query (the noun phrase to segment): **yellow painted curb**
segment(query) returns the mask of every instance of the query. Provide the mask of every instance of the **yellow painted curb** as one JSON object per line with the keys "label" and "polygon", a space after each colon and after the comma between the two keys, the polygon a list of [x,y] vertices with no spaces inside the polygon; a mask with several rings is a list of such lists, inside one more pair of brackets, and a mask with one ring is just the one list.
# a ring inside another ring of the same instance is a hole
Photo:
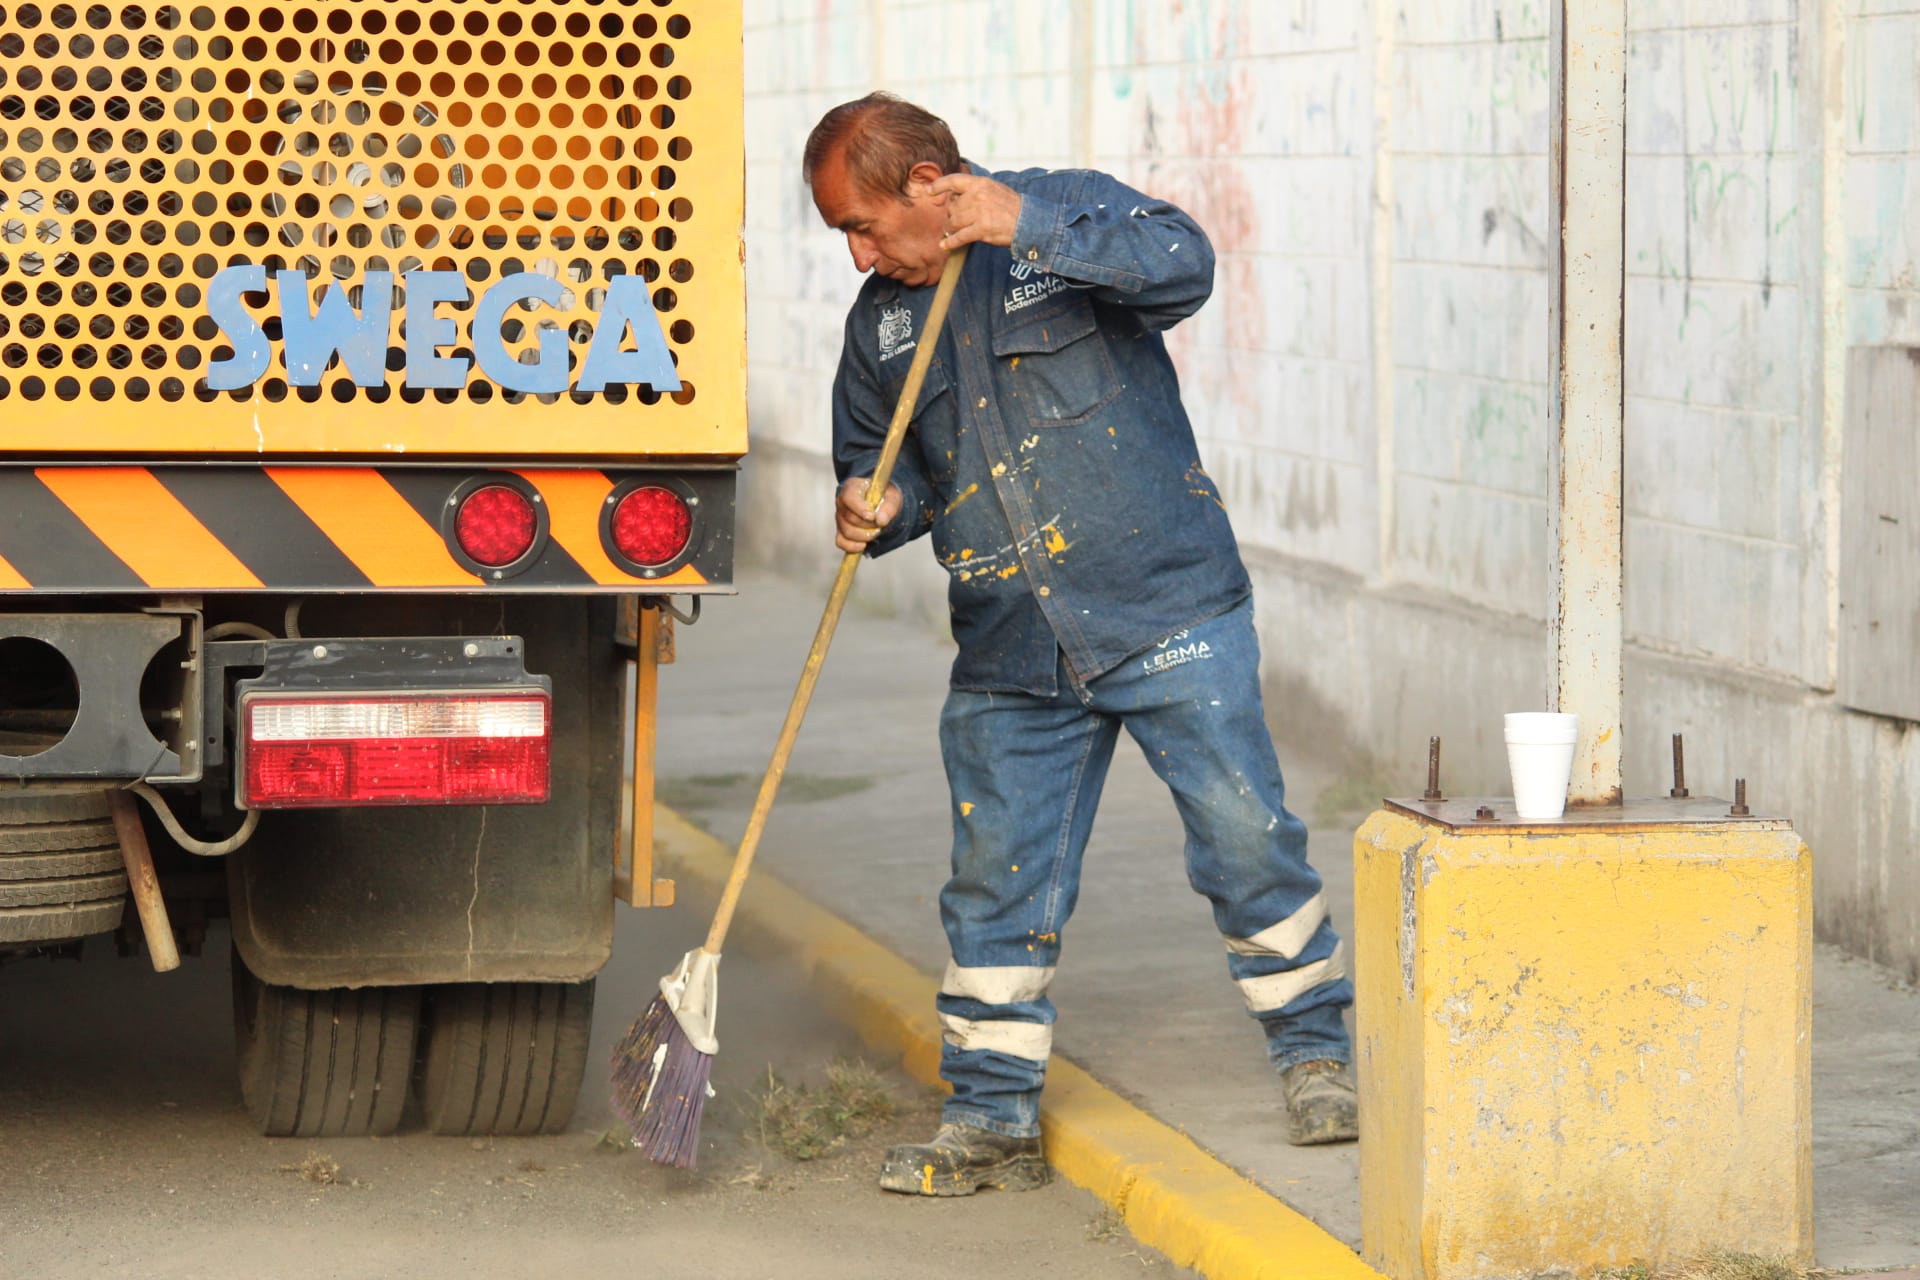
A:
{"label": "yellow painted curb", "polygon": [[[1212,1156],[1182,1134],[1125,1101],[1079,1067],[1056,1056],[1050,1064],[1042,1120],[1050,1163],[1061,1175],[1110,1204],[1138,1239],[1213,1280],[1382,1280],[1343,1243]],[[933,1012],[937,983],[871,937],[763,871],[749,884],[738,911],[739,934],[792,953],[827,1005],[877,1048],[899,1053],[910,1076],[937,1087],[941,1037]],[[718,891],[730,867],[733,852],[664,806],[656,806],[655,838],[661,855],[673,862],[670,871]]]}

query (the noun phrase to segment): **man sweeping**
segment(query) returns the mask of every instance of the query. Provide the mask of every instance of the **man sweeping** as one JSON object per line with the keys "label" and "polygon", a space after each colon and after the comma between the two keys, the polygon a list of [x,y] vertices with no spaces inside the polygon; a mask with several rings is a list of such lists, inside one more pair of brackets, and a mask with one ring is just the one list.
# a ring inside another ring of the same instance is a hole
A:
{"label": "man sweeping", "polygon": [[[927,533],[946,572],[957,655],[939,728],[953,811],[952,875],[940,897],[952,957],[936,1003],[944,1034],[942,1075],[952,1088],[937,1136],[887,1153],[881,1186],[928,1196],[1038,1187],[1048,1179],[1037,1120],[1055,1013],[1048,996],[1104,777],[1123,728],[1170,790],[1185,827],[1189,882],[1210,899],[1235,980],[1281,1074],[1287,1140],[1302,1145],[1355,1139],[1357,1104],[1343,1014],[1353,995],[1300,821],[1283,806],[1284,785],[1262,709],[1250,583],[1216,487],[1203,468],[1160,332],[1197,311],[1211,293],[1214,257],[1204,232],[1183,212],[1094,171],[989,173],[963,160],[945,123],[914,105],[880,92],[829,110],[808,137],[802,171],[825,223],[843,233],[865,282],[848,316],[833,402],[837,545],[878,556]],[[863,501],[866,486],[947,252],[974,243],[887,493],[876,511]]]}

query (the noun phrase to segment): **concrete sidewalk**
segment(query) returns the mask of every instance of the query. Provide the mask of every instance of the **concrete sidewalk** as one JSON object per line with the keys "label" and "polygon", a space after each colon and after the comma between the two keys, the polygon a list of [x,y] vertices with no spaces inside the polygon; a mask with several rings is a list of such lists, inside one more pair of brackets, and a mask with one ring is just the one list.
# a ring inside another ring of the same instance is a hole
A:
{"label": "concrete sidewalk", "polygon": [[[1185,883],[1181,830],[1170,800],[1133,747],[1118,750],[1089,850],[1084,885],[1052,994],[1060,1010],[1055,1047],[1116,1092],[1173,1126],[1338,1237],[1358,1246],[1357,1147],[1298,1149],[1284,1143],[1277,1082],[1265,1062],[1261,1037],[1226,976],[1224,953],[1205,904]],[[947,960],[936,903],[948,853],[947,796],[935,734],[952,644],[920,624],[878,616],[855,589],[760,850],[761,864],[932,975]],[[1869,1270],[1920,1263],[1920,1081],[1913,1068],[1920,1039],[1920,996],[1892,985],[1882,972],[1822,947],[1815,960],[1816,1251],[1823,1266]],[[678,663],[661,673],[660,798],[731,844],[738,840],[824,602],[828,577],[802,581],[748,573],[739,598],[709,600],[700,624],[678,631]],[[1284,739],[1285,707],[1274,706],[1292,808],[1312,825],[1311,858],[1325,879],[1337,924],[1347,934],[1352,910],[1352,832],[1364,813],[1322,814],[1321,797],[1349,790],[1309,748]],[[1423,762],[1408,762],[1399,790],[1418,793]]]}

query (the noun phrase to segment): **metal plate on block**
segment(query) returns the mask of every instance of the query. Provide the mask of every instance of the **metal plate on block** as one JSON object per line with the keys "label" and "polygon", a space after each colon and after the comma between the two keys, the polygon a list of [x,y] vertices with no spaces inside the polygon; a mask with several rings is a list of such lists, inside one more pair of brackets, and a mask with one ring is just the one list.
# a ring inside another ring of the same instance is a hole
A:
{"label": "metal plate on block", "polygon": [[1649,829],[1706,825],[1758,825],[1767,830],[1788,827],[1787,818],[1761,813],[1733,815],[1730,800],[1701,796],[1694,797],[1629,799],[1622,805],[1569,808],[1556,819],[1519,818],[1512,797],[1454,797],[1435,802],[1417,798],[1385,799],[1385,807],[1413,818],[1455,830],[1485,828],[1566,831]]}

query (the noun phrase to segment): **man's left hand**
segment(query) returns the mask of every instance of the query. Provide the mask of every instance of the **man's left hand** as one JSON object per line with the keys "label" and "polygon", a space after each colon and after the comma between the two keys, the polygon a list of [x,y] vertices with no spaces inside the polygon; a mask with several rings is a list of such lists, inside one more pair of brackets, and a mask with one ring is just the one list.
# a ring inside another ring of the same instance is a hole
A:
{"label": "man's left hand", "polygon": [[939,242],[941,249],[950,251],[968,243],[979,242],[1005,247],[1011,246],[1021,208],[1021,195],[993,179],[970,174],[945,174],[932,183],[929,194],[945,198],[944,238]]}

